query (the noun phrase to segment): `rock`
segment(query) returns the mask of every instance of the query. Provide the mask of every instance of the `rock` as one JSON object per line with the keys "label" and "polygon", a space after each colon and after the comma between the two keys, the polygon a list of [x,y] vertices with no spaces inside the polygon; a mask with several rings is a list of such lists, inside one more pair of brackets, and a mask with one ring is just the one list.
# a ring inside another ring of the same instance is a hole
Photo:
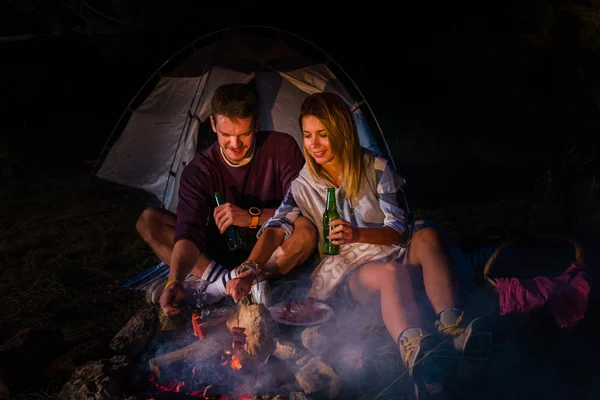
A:
{"label": "rock", "polygon": [[332,339],[326,335],[324,333],[320,326],[314,326],[316,327],[311,327],[304,330],[301,335],[301,339],[303,346],[314,354],[318,356],[324,356],[328,354],[331,350],[331,343]]}
{"label": "rock", "polygon": [[311,353],[309,353],[298,359],[295,364],[299,368],[303,367],[305,364],[313,358],[316,357]]}
{"label": "rock", "polygon": [[317,358],[313,356],[296,374],[296,379],[305,394],[309,395],[318,394],[321,396],[332,399],[338,397],[341,387],[341,381],[337,374],[332,369]]}
{"label": "rock", "polygon": [[228,318],[227,325],[229,330],[238,326],[238,313],[239,315],[239,327],[245,328],[246,340],[246,351],[251,355],[263,360],[274,351],[275,347],[274,338],[279,332],[279,327],[272,318],[267,308],[261,304],[251,304],[245,305],[240,302],[238,305],[238,311]]}
{"label": "rock", "polygon": [[114,337],[110,343],[109,347],[118,354],[124,354],[132,358],[139,354],[143,350],[154,331],[157,324],[158,315],[155,306],[147,305],[143,307],[134,315],[130,319],[125,325]]}
{"label": "rock", "polygon": [[93,339],[93,340],[76,345],[64,353],[60,355],[51,362],[46,369],[46,375],[49,380],[54,381],[59,381],[63,383],[66,383],[72,375],[76,367],[86,360],[90,360],[97,359],[105,350],[106,344],[97,339]]}
{"label": "rock", "polygon": [[60,400],[94,400],[125,399],[125,395],[121,387],[127,380],[131,380],[133,376],[133,367],[125,356],[117,356],[110,359],[105,359],[87,363],[76,368],[71,378],[63,387],[58,396]]}
{"label": "rock", "polygon": [[281,340],[277,338],[274,339],[275,348],[273,352],[273,356],[277,357],[278,359],[285,360],[298,360],[301,356],[301,349],[292,342],[288,341]]}

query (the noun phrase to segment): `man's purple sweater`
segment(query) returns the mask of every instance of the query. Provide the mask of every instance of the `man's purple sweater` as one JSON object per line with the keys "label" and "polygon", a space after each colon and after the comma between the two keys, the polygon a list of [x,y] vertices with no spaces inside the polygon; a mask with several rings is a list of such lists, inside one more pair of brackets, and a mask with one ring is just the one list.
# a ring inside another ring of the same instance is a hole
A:
{"label": "man's purple sweater", "polygon": [[202,153],[197,153],[193,160],[185,168],[180,179],[179,198],[176,212],[177,216],[174,243],[182,239],[191,240],[202,253],[206,242],[206,224],[213,223],[212,210],[216,205],[213,193],[220,191],[225,201],[246,209],[253,206],[260,208],[278,208],[290,184],[297,176],[304,164],[304,159],[301,151],[294,138],[288,134],[277,132],[257,132],[254,155],[249,163],[240,167],[231,167],[224,161],[217,141]]}

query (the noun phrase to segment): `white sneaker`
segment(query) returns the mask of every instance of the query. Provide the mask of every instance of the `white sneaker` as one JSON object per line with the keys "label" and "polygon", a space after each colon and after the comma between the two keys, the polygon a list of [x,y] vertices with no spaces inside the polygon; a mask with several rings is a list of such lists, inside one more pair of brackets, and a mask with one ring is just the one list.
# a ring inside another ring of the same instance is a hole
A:
{"label": "white sneaker", "polygon": [[[225,295],[207,289],[209,282],[194,276],[190,276],[183,283],[186,294],[184,300],[184,304],[194,308],[200,308],[204,305],[208,305],[216,303],[223,299]],[[250,299],[253,304],[262,304],[268,309],[271,305],[271,291],[270,286],[267,280],[264,280],[252,285],[251,290],[249,295]],[[156,281],[151,284],[146,291],[146,300],[149,304],[158,305],[166,283],[168,278],[164,278]]]}
{"label": "white sneaker", "polygon": [[268,308],[271,306],[271,300],[272,302],[271,293],[271,289],[268,280],[264,279],[252,285],[251,289],[250,294],[251,299],[254,304],[261,304]]}
{"label": "white sneaker", "polygon": [[[186,292],[184,303],[189,306],[199,306],[203,304],[213,304],[208,302],[209,298],[200,294],[204,293],[209,282],[192,275],[189,275],[183,283],[183,286]],[[145,298],[147,303],[153,305],[159,305],[160,298],[164,291],[164,287],[168,280],[169,279],[165,277],[152,282],[146,290]],[[216,299],[215,302],[221,299]]]}

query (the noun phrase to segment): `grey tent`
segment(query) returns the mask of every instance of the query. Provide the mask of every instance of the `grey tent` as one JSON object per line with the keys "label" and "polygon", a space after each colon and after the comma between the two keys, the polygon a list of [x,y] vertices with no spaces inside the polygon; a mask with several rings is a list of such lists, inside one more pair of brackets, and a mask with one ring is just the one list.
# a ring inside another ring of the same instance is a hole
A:
{"label": "grey tent", "polygon": [[261,129],[285,132],[293,136],[302,148],[302,138],[298,123],[300,105],[307,95],[317,92],[334,92],[341,96],[352,110],[359,130],[361,145],[393,161],[381,129],[362,93],[341,67],[324,52],[311,43],[292,33],[271,27],[246,26],[221,30],[202,37],[186,46],[163,64],[144,85],[130,103],[110,135],[94,170],[98,177],[116,183],[145,190],[155,195],[166,209],[176,210],[179,177],[186,164],[190,162],[200,145],[210,135],[206,122],[210,114],[210,99],[216,87],[228,82],[244,82],[254,85],[259,102],[259,121]]}

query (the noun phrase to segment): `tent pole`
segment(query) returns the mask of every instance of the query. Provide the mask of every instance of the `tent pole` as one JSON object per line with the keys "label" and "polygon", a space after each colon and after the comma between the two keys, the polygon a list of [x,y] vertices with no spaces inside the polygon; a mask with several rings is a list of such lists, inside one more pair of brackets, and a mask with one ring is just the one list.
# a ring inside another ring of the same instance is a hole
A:
{"label": "tent pole", "polygon": [[[208,82],[212,68],[212,67],[220,57],[220,53],[215,59],[214,56],[217,52],[216,48],[211,54],[204,68],[204,70],[200,76],[202,77],[199,81],[194,94],[191,99],[188,111],[188,116],[180,134],[179,138],[168,173],[167,180],[161,201],[161,208],[164,208],[165,200],[172,174],[175,162],[183,137],[185,136],[191,125],[190,121],[194,118],[197,118],[196,115],[199,106],[201,102],[199,100],[196,105],[196,109],[192,111],[195,99],[201,85],[203,77],[206,76],[206,81]],[[220,50],[224,49],[226,45],[222,45]]]}

